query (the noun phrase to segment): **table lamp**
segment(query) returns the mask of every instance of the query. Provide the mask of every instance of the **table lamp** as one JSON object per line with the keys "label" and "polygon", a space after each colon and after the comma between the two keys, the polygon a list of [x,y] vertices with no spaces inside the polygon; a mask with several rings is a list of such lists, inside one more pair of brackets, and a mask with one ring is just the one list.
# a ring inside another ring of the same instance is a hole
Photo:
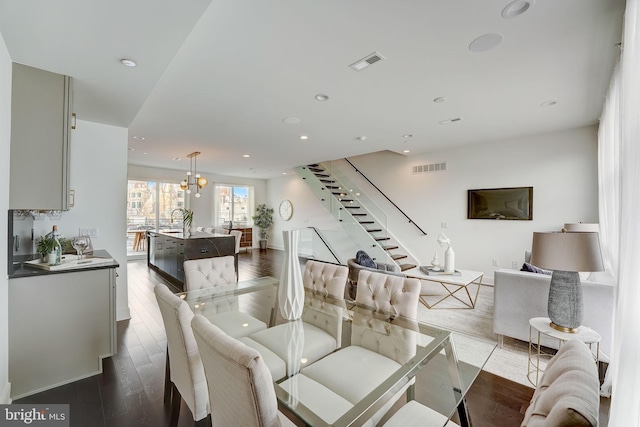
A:
{"label": "table lamp", "polygon": [[599,242],[599,234],[595,232],[563,232],[534,232],[532,245],[531,264],[544,269],[553,270],[550,285],[548,303],[548,315],[551,321],[550,326],[560,331],[575,333],[582,322],[583,312],[582,290],[578,272],[604,271]]}

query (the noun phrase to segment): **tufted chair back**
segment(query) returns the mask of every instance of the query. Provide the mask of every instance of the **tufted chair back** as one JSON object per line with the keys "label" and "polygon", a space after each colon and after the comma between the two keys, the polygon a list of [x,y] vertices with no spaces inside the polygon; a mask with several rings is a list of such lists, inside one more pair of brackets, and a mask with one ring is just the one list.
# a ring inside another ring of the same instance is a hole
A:
{"label": "tufted chair back", "polygon": [[311,260],[307,260],[303,274],[303,284],[305,288],[341,299],[344,297],[345,287],[347,281],[348,269],[346,266],[332,264]]}
{"label": "tufted chair back", "polygon": [[402,316],[411,319],[416,319],[421,288],[419,279],[401,277],[387,274],[374,272],[365,270],[361,270],[358,277],[356,303],[362,305],[374,308],[376,311],[388,313],[398,316]]}
{"label": "tufted chair back", "polygon": [[166,332],[170,369],[170,379],[191,411],[195,420],[201,420],[209,414],[209,401],[205,373],[191,327],[191,321],[194,315],[186,302],[171,292],[165,284],[158,284],[153,288],[159,306]]}
{"label": "tufted chair back", "polygon": [[359,346],[367,349],[403,364],[416,355],[416,351],[418,328],[416,323],[412,329],[407,322],[403,322],[402,326],[395,325],[389,321],[388,317],[378,318],[372,317],[370,313],[366,313],[359,307],[353,311],[351,342],[352,345]]}
{"label": "tufted chair back", "polygon": [[234,256],[227,256],[223,257],[217,257],[184,261],[185,281],[185,291],[187,291],[228,284],[236,282],[236,273],[234,263]]}
{"label": "tufted chair back", "polygon": [[597,370],[591,351],[584,343],[578,340],[569,340],[561,346],[559,351],[548,363],[538,386],[527,409],[521,427],[584,426],[598,426],[600,400],[599,395],[599,382]]}
{"label": "tufted chair back", "polygon": [[235,238],[235,252],[236,254],[239,253],[240,247],[241,238],[242,234],[242,231],[238,230],[232,230],[228,232],[230,233],[229,234],[234,236]]}

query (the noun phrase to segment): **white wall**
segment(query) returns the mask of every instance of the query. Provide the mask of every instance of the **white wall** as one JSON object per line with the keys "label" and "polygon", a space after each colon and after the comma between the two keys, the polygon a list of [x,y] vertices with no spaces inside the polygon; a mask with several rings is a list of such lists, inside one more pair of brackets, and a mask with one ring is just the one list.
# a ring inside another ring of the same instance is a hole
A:
{"label": "white wall", "polygon": [[[9,175],[11,112],[11,80],[12,72],[11,60],[3,38],[0,33],[0,194],[4,195],[0,199],[0,223],[6,227],[9,204]],[[8,289],[7,252],[7,244],[3,243],[0,247],[0,404],[10,404],[10,388],[8,372]]]}
{"label": "white wall", "polygon": [[[219,184],[236,185],[244,185],[254,187],[254,201],[255,205],[266,202],[266,180],[260,179],[231,177],[198,170],[200,174],[208,179],[209,184],[201,190],[201,198],[196,198],[193,192],[190,198],[190,207],[194,212],[193,227],[200,226],[206,227],[214,225],[213,199],[213,193],[215,185]],[[186,176],[187,167],[183,170],[178,170],[148,167],[136,165],[128,165],[128,179],[132,180],[153,181],[173,182],[177,184],[181,182]],[[257,246],[257,233],[254,233],[254,246]]]}
{"label": "white wall", "polygon": [[126,167],[128,148],[128,130],[124,128],[78,120],[76,128],[71,134],[70,188],[75,190],[75,206],[63,213],[61,219],[34,221],[34,231],[36,236],[44,234],[51,230],[52,224],[56,223],[61,234],[67,238],[79,234],[79,228],[98,227],[100,236],[91,239],[94,249],[106,249],[120,265],[117,270],[117,321],[130,318],[128,303],[126,241],[126,220],[127,172]]}
{"label": "white wall", "polygon": [[[437,250],[442,263],[444,252],[435,241],[442,231],[450,238],[455,251],[457,267],[485,272],[484,282],[493,282],[493,259],[497,260],[498,268],[511,268],[514,261],[519,268],[524,260],[524,251],[530,249],[532,231],[559,230],[565,222],[597,222],[597,128],[594,126],[561,132],[481,144],[407,157],[389,152],[376,153],[350,158],[352,162],[418,224],[428,235],[423,236],[378,195],[351,169],[344,169],[355,183],[387,213],[390,232],[423,264],[428,264]],[[467,220],[467,189],[514,187],[534,186],[533,221]],[[292,219],[293,228],[329,222],[332,218],[299,177],[271,179],[268,184],[269,203],[275,207],[284,198],[291,199],[302,211],[301,215]],[[413,166],[446,161],[447,172],[412,174]],[[276,221],[276,228],[282,228],[282,221]],[[441,228],[442,221],[447,223],[447,229]],[[275,235],[273,246],[280,244]]]}

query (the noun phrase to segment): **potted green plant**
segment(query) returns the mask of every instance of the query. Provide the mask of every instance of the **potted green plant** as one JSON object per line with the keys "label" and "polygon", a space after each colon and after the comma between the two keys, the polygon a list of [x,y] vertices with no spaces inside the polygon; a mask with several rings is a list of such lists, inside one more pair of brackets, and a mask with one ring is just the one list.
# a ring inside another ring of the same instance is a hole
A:
{"label": "potted green plant", "polygon": [[254,223],[259,229],[259,241],[260,249],[262,250],[267,248],[267,240],[269,236],[268,229],[273,223],[273,217],[274,209],[266,207],[266,204],[259,204],[256,209],[256,215],[252,216]]}
{"label": "potted green plant", "polygon": [[55,239],[56,238],[43,236],[36,240],[36,252],[40,254],[43,261],[50,261],[46,258],[52,254],[55,258],[56,254],[56,249],[57,243]]}

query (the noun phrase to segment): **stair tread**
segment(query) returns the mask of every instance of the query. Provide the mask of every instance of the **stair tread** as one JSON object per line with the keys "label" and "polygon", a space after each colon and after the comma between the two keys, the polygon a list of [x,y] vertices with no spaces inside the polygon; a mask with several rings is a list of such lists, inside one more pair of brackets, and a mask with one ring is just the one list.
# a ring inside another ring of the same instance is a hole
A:
{"label": "stair tread", "polygon": [[400,248],[396,245],[385,245],[387,246],[382,246],[382,249],[386,251],[397,249]]}
{"label": "stair tread", "polygon": [[395,254],[390,257],[394,260],[397,260],[407,258],[407,255],[403,254]]}
{"label": "stair tread", "polygon": [[378,241],[390,240],[390,237],[376,237],[375,240]]}
{"label": "stair tread", "polygon": [[357,221],[361,224],[374,224],[375,222],[371,220],[367,220],[363,221]]}
{"label": "stair tread", "polygon": [[366,213],[352,213],[352,216],[365,216],[368,214]]}
{"label": "stair tread", "polygon": [[401,271],[405,271],[416,267],[416,265],[412,264],[402,264],[400,265]]}
{"label": "stair tread", "polygon": [[364,230],[370,233],[379,232],[380,232],[383,230],[381,229],[366,229]]}
{"label": "stair tread", "polygon": [[360,209],[360,206],[344,206],[345,208],[350,209]]}

